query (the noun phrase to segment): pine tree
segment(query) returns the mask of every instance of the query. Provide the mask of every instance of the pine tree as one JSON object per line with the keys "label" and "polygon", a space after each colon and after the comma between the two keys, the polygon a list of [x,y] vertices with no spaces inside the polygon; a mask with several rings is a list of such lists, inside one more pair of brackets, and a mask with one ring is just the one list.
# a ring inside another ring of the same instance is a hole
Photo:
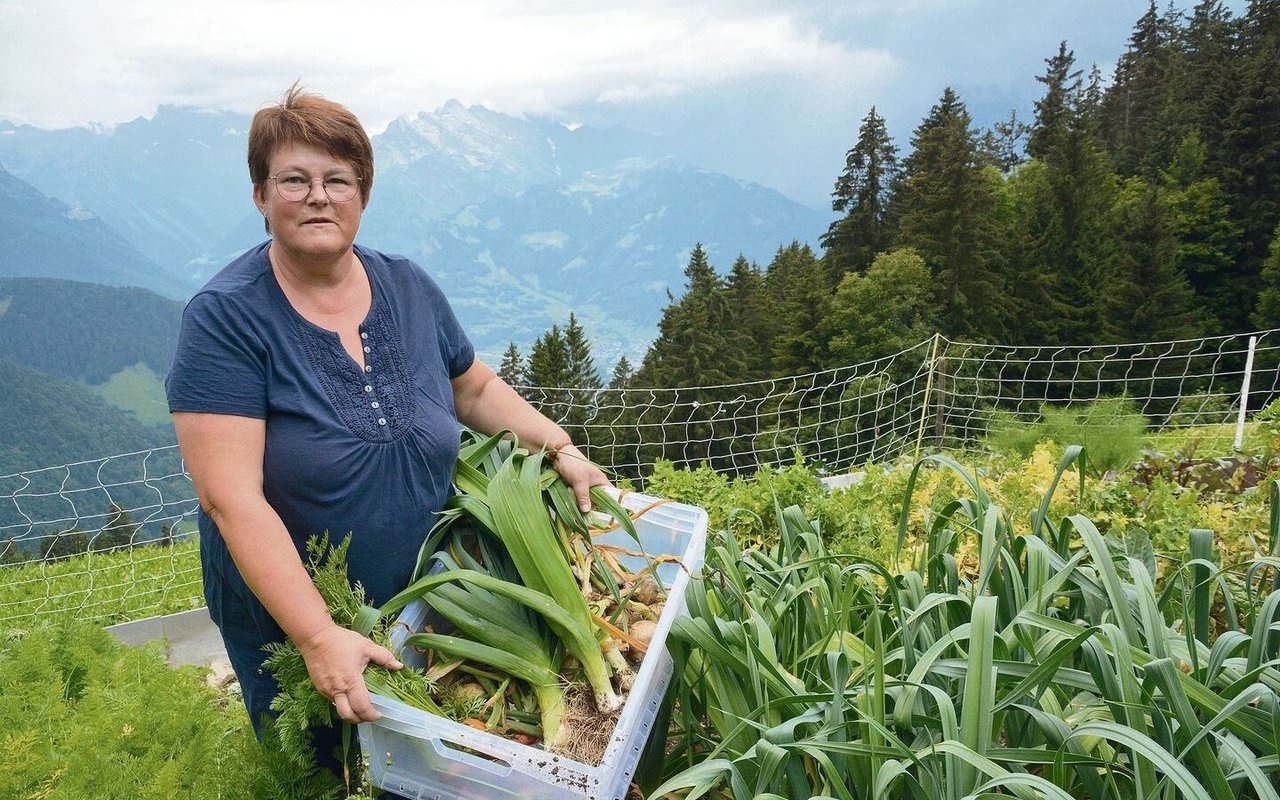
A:
{"label": "pine tree", "polygon": [[634,377],[634,371],[631,364],[624,354],[622,355],[612,370],[608,386],[612,390],[620,390],[628,388]]}
{"label": "pine tree", "polygon": [[825,342],[820,331],[821,321],[826,315],[831,294],[824,277],[822,264],[808,245],[793,241],[788,247],[779,248],[765,275],[766,287],[771,297],[775,333],[772,340],[770,366],[772,375],[778,376],[802,374],[822,369],[826,363]]}
{"label": "pine tree", "polygon": [[1280,223],[1280,0],[1251,0],[1241,32],[1241,55],[1237,94],[1226,122],[1223,144],[1223,182],[1235,219],[1242,229],[1242,249],[1237,271],[1245,293],[1238,298],[1240,312],[1236,317],[1225,321],[1229,331],[1239,331],[1247,328],[1248,310],[1255,304],[1256,290],[1275,226]]}
{"label": "pine tree", "polygon": [[1269,256],[1261,271],[1261,287],[1256,308],[1252,317],[1253,324],[1259,329],[1270,329],[1280,327],[1280,225],[1274,231],[1269,251]]}
{"label": "pine tree", "polygon": [[571,376],[569,368],[569,351],[563,334],[558,324],[554,324],[532,346],[526,373],[527,382],[534,386],[549,388],[563,388],[571,386]]}
{"label": "pine tree", "polygon": [[941,309],[937,321],[946,336],[975,339],[1001,336],[1005,317],[997,209],[998,173],[982,164],[969,113],[950,86],[912,136],[913,151],[905,162],[902,188],[895,199],[900,215],[899,246],[914,248],[932,269]]}
{"label": "pine tree", "polygon": [[592,391],[601,388],[602,383],[594,365],[590,343],[575,315],[571,312],[564,336],[567,353],[567,367],[569,384],[572,388]]}
{"label": "pine tree", "polygon": [[740,371],[732,377],[734,382],[761,380],[771,376],[770,356],[776,327],[776,316],[773,310],[764,275],[758,266],[740,255],[732,266],[724,288],[727,310],[726,346],[732,351],[731,362],[742,365]]}
{"label": "pine tree", "polygon": [[510,342],[508,347],[503,356],[497,375],[510,386],[516,387],[524,385],[527,380],[525,360],[515,342]]}
{"label": "pine tree", "polygon": [[129,547],[135,544],[135,537],[141,526],[134,521],[130,512],[121,505],[112,501],[108,506],[105,525],[92,539],[91,544],[93,551],[110,551]]}
{"label": "pine tree", "polygon": [[1106,340],[1116,342],[1146,342],[1196,338],[1203,334],[1202,318],[1196,307],[1194,294],[1178,266],[1178,243],[1172,231],[1170,210],[1155,187],[1136,177],[1125,182],[1111,217],[1119,233],[1115,238],[1118,248],[1105,277],[1104,308],[1104,333]]}
{"label": "pine tree", "polygon": [[829,284],[833,288],[845,273],[864,271],[877,254],[891,245],[892,235],[887,214],[891,190],[896,180],[898,171],[897,149],[887,131],[884,118],[878,115],[874,106],[862,121],[856,145],[847,152],[845,169],[837,180],[833,193],[832,210],[846,215],[832,223],[819,242],[826,252],[823,258]]}

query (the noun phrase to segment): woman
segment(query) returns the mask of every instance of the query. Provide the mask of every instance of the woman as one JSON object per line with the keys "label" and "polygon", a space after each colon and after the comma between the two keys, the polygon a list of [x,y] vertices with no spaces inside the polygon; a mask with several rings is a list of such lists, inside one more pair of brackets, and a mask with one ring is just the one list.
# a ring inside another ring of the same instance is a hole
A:
{"label": "woman", "polygon": [[393,670],[401,667],[392,653],[357,633],[335,625],[304,567],[305,542],[312,534],[353,535],[348,555],[351,580],[361,583],[371,604],[379,604],[407,585],[419,545],[452,492],[451,476],[459,445],[459,423],[485,433],[511,429],[524,446],[554,453],[554,464],[586,510],[591,486],[608,483],[604,475],[581,456],[560,427],[537,412],[479,360],[437,285],[415,263],[353,244],[373,183],[373,147],[356,117],[342,105],[305,93],[295,84],[278,105],[261,109],[253,119],[247,143],[254,200],[272,237],[226,266],[185,308],[177,352],[166,386],[178,440],[200,502],[201,555],[206,600],[243,689],[245,704],[258,732],[278,687],[262,667],[264,644],[289,638],[299,646],[316,689],[332,701],[340,719],[354,723],[378,719],[361,674],[370,661]]}

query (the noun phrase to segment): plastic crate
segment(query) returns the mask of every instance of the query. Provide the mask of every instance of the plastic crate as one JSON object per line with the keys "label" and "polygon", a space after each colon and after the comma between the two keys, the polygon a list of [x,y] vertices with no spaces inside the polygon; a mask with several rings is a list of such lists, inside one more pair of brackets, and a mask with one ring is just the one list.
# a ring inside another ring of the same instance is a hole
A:
{"label": "plastic crate", "polygon": [[[543,800],[620,800],[625,796],[674,668],[665,642],[676,616],[685,614],[685,592],[690,576],[701,568],[706,543],[707,514],[697,506],[668,502],[649,509],[635,523],[645,553],[650,557],[666,554],[681,556],[681,562],[660,564],[657,574],[671,592],[601,764],[593,766],[477,730],[374,693],[372,702],[383,718],[359,726],[360,743],[369,761],[370,778],[377,787],[414,800],[503,800],[510,797]],[[402,612],[391,639],[396,650],[409,630],[416,630],[430,611],[422,601],[415,601]],[[657,502],[657,498],[630,492],[619,497],[624,508],[636,511]],[[635,542],[619,529],[596,540],[635,549]],[[422,666],[421,655],[411,650],[401,654],[401,660],[412,666]],[[631,570],[644,567],[644,559],[622,559]]]}

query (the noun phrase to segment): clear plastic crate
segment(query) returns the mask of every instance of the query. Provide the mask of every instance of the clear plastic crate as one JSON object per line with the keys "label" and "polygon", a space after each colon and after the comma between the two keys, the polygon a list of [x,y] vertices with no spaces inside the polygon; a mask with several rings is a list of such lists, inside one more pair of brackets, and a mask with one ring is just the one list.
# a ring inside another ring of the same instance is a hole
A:
{"label": "clear plastic crate", "polygon": [[[372,702],[383,718],[358,726],[361,745],[368,758],[371,781],[378,787],[414,800],[502,800],[518,798],[544,800],[620,800],[624,798],[674,669],[665,641],[676,617],[685,614],[685,591],[690,577],[702,567],[708,518],[703,508],[666,501],[647,510],[635,523],[644,552],[651,558],[666,554],[680,556],[680,562],[659,564],[658,575],[671,592],[602,761],[594,766],[477,730],[374,693]],[[422,601],[415,601],[402,612],[392,635],[393,647],[397,647],[410,630],[417,630],[430,611]],[[635,512],[659,502],[657,498],[628,492],[619,497],[624,508]],[[625,531],[617,530],[596,538],[602,542],[635,549],[635,543]],[[400,654],[404,663],[421,667],[421,656],[412,650]],[[644,558],[622,558],[623,563],[632,570],[645,566]]]}

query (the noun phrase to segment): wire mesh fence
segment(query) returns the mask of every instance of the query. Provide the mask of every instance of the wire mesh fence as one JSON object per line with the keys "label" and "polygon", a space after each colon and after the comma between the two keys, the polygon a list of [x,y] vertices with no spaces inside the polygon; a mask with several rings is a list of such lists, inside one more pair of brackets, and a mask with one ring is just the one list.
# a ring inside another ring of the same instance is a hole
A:
{"label": "wire mesh fence", "polygon": [[[937,336],[883,359],[824,371],[748,383],[666,389],[582,389],[517,387],[536,407],[565,426],[589,457],[643,488],[645,477],[659,460],[741,475],[803,459],[820,471],[839,473],[868,462],[881,462],[930,449],[971,446],[998,424],[1028,424],[1047,406],[1069,406],[1120,397],[1155,430],[1196,428],[1203,447],[1229,451],[1243,411],[1258,411],[1280,392],[1280,330],[1259,333],[1170,342],[1078,347],[1024,347],[956,342]],[[111,622],[196,607],[201,603],[199,561],[194,534],[197,502],[176,445],[0,476],[0,627],[22,626],[62,613]]]}

